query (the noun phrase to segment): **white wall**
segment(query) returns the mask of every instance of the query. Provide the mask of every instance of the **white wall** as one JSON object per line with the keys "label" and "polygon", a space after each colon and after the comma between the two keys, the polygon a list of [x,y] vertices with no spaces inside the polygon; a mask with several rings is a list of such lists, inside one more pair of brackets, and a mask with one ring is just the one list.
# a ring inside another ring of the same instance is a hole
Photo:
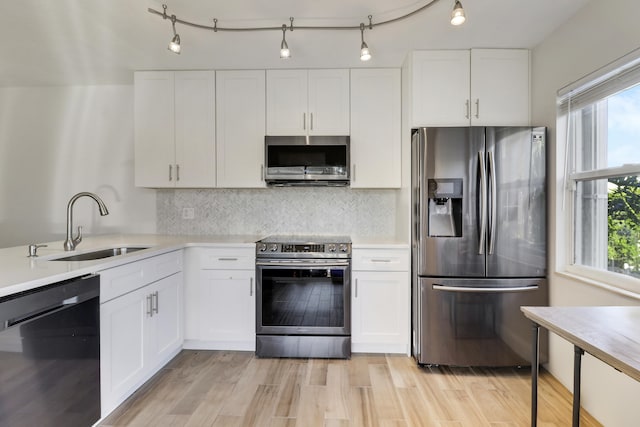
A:
{"label": "white wall", "polygon": [[137,232],[142,233],[155,232],[155,191],[134,188],[133,183],[133,86],[115,86],[0,88],[0,247],[6,247],[62,239],[66,229],[66,205],[71,196],[80,191],[95,192],[104,200],[110,212],[110,216],[100,217],[94,202],[87,198],[80,199],[75,206],[75,225],[83,225],[85,233]]}
{"label": "white wall", "polygon": [[[551,305],[638,305],[640,301],[636,298],[620,295],[596,286],[575,280],[557,273],[563,267],[567,241],[565,221],[561,195],[564,154],[562,143],[556,143],[556,112],[555,99],[557,90],[635,49],[640,48],[640,27],[637,22],[640,11],[640,2],[633,0],[593,0],[570,20],[533,50],[532,92],[533,96],[533,123],[549,126],[550,158],[549,179],[551,190],[550,205]],[[585,356],[583,366],[582,405],[605,426],[636,426],[640,417],[640,406],[636,402],[640,392],[640,384],[589,356]],[[549,369],[567,388],[571,389],[573,370],[573,347],[560,338],[552,336]]]}

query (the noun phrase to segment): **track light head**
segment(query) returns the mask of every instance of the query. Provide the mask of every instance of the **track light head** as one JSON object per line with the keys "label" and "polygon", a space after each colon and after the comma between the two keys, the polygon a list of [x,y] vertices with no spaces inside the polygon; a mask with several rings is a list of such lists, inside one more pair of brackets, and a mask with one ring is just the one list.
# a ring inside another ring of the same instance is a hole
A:
{"label": "track light head", "polygon": [[287,43],[285,37],[286,29],[287,29],[286,25],[282,25],[283,36],[280,49],[280,58],[283,59],[287,59],[291,57],[291,54]]}
{"label": "track light head", "polygon": [[455,26],[457,26],[463,24],[466,20],[466,18],[465,13],[460,1],[456,0],[453,10],[451,14],[451,24]]}
{"label": "track light head", "polygon": [[176,16],[172,15],[171,17],[173,33],[174,35],[168,46],[168,50],[169,50],[177,54],[180,54],[181,50],[181,45],[180,38],[179,34],[176,33],[175,24],[176,20]]}
{"label": "track light head", "polygon": [[364,40],[364,24],[362,23],[360,24],[361,36],[361,41],[360,60],[363,61],[368,61],[370,60],[372,56],[369,49],[367,44]]}

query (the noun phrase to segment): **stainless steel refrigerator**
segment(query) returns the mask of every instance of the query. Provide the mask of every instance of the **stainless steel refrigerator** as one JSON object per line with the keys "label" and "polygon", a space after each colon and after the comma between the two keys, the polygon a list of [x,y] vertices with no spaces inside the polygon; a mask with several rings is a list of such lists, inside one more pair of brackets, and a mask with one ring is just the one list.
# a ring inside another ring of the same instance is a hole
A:
{"label": "stainless steel refrigerator", "polygon": [[[412,347],[414,356],[419,364],[436,364],[458,366],[524,366],[531,364],[532,326],[521,313],[520,306],[548,305],[548,289],[546,277],[546,174],[545,127],[462,127],[458,128],[422,128],[414,130],[412,136]],[[540,335],[541,362],[547,359],[547,334]]]}

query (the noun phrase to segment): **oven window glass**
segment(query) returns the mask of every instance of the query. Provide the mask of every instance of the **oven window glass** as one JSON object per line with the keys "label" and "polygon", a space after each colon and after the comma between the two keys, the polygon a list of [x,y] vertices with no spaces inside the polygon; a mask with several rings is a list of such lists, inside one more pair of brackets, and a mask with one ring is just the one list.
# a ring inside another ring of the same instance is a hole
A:
{"label": "oven window glass", "polygon": [[262,269],[262,326],[333,327],[344,327],[345,320],[344,307],[344,268],[306,269],[284,269],[286,268]]}

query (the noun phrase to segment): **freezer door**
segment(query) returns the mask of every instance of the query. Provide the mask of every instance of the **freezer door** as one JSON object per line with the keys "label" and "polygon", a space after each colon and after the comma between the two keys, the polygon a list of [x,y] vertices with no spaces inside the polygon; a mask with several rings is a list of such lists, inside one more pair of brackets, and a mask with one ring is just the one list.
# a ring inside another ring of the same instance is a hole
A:
{"label": "freezer door", "polygon": [[488,178],[489,214],[487,249],[487,277],[546,277],[546,179],[545,128],[501,127],[503,128],[487,128],[486,133]]}
{"label": "freezer door", "polygon": [[412,141],[413,161],[413,217],[414,265],[419,276],[442,276],[485,277],[485,251],[486,229],[481,220],[487,216],[487,207],[482,196],[485,192],[480,183],[486,180],[483,166],[485,161],[484,138],[483,128],[423,128],[416,130]]}
{"label": "freezer door", "polygon": [[[543,279],[454,279],[420,278],[419,282],[421,297],[420,329],[419,350],[416,354],[417,363],[457,366],[523,366],[531,364],[532,346],[532,325],[519,310],[521,306],[544,306],[548,304],[548,293],[547,282]],[[540,344],[541,364],[547,360],[548,338],[547,332],[541,329]]]}

